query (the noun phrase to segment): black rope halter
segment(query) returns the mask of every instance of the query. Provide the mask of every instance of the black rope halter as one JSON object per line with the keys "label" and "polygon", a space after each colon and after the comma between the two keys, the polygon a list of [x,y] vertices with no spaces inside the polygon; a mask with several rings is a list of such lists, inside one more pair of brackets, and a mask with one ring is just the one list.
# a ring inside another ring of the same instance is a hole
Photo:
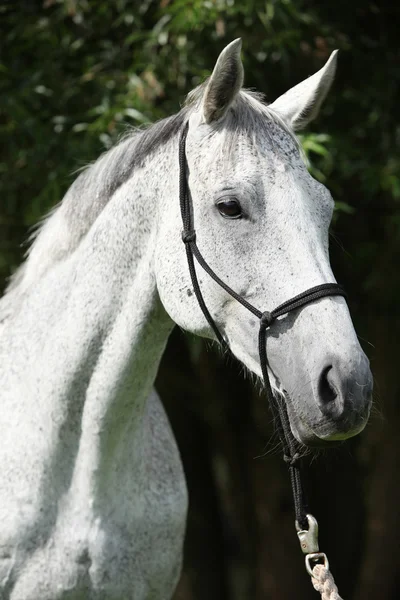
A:
{"label": "black rope halter", "polygon": [[344,289],[336,283],[326,283],[311,288],[283,303],[270,312],[266,311],[262,312],[233,290],[210,268],[200,252],[196,243],[196,233],[194,227],[187,176],[187,166],[185,148],[188,129],[187,122],[181,134],[179,145],[179,167],[180,171],[179,190],[180,206],[183,225],[182,239],[185,244],[187,258],[191,280],[196,297],[202,311],[207,321],[221,345],[227,350],[230,350],[217,326],[206,305],[199,285],[195,265],[194,258],[210,277],[235,299],[259,319],[258,347],[261,367],[266,395],[273,413],[277,416],[278,433],[283,447],[284,459],[288,464],[291,481],[296,521],[302,529],[308,529],[307,508],[306,500],[301,480],[301,472],[300,457],[296,450],[296,441],[291,431],[289,420],[285,404],[273,394],[268,373],[266,346],[266,339],[267,329],[271,327],[277,318],[302,307],[323,297],[337,295],[346,296]]}

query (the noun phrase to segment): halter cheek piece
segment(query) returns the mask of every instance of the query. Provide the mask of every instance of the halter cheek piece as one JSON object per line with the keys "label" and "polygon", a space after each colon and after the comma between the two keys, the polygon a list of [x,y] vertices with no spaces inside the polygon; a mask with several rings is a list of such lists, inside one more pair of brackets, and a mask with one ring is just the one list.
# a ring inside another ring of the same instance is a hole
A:
{"label": "halter cheek piece", "polygon": [[266,395],[275,417],[281,442],[283,447],[284,459],[288,463],[292,488],[297,528],[302,548],[307,558],[316,553],[315,560],[323,558],[325,567],[327,563],[325,555],[318,553],[318,545],[316,541],[316,521],[308,512],[305,496],[301,480],[300,456],[296,451],[296,441],[291,431],[285,404],[273,394],[271,387],[267,366],[266,339],[267,329],[271,327],[277,318],[327,296],[346,296],[344,289],[336,283],[326,283],[311,288],[283,303],[271,311],[262,312],[233,290],[210,268],[197,247],[187,175],[187,166],[185,148],[188,126],[188,122],[182,131],[179,144],[179,191],[181,215],[183,224],[182,239],[185,245],[187,258],[191,280],[196,297],[202,311],[207,321],[221,345],[228,350],[228,346],[206,306],[199,284],[194,263],[194,258],[209,276],[231,296],[259,319],[258,347],[261,367]]}

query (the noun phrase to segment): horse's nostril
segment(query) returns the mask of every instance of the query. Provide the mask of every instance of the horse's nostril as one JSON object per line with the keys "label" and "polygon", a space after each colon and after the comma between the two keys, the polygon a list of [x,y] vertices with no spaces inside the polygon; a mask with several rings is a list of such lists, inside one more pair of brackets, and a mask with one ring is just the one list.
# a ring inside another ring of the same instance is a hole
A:
{"label": "horse's nostril", "polygon": [[331,384],[329,380],[329,373],[333,367],[329,365],[325,367],[321,374],[318,385],[318,393],[320,401],[323,405],[327,405],[333,403],[336,399],[338,394],[334,387]]}
{"label": "horse's nostril", "polygon": [[[353,358],[331,356],[325,356],[322,364],[318,365],[315,371],[316,376],[312,385],[314,400],[314,411],[310,418],[310,422],[317,422],[316,429],[318,437],[322,433],[323,439],[344,439],[360,431],[364,426],[369,412],[370,404],[368,394],[370,379],[368,365],[364,366],[363,361],[356,362]],[[357,381],[365,381],[365,385],[360,385]]]}

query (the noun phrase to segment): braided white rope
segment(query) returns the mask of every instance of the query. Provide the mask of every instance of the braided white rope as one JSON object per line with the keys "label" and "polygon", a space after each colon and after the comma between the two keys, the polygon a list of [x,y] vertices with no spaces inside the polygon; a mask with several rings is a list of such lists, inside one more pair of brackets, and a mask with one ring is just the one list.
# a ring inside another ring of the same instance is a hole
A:
{"label": "braided white rope", "polygon": [[321,596],[321,600],[343,600],[338,593],[338,589],[335,583],[331,572],[324,565],[318,564],[313,568],[312,583],[316,591],[320,592]]}

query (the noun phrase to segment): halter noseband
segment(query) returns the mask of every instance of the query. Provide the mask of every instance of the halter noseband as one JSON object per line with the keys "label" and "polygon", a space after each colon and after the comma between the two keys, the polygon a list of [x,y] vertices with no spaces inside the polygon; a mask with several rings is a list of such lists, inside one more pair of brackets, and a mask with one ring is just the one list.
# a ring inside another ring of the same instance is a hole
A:
{"label": "halter noseband", "polygon": [[[187,176],[187,166],[185,148],[189,124],[187,122],[181,134],[179,145],[179,194],[181,214],[183,224],[182,239],[185,245],[187,258],[191,280],[197,300],[204,315],[219,342],[225,349],[230,350],[217,326],[206,305],[200,288],[195,267],[194,258],[210,277],[231,296],[259,319],[258,347],[261,367],[266,395],[273,413],[277,416],[278,433],[283,447],[284,460],[288,463],[291,481],[295,512],[297,530],[301,534],[312,534],[314,540],[315,528],[314,524],[315,520],[308,512],[305,496],[301,480],[300,463],[300,457],[296,450],[296,441],[291,431],[286,407],[272,392],[267,365],[266,340],[266,332],[276,319],[326,296],[346,296],[344,289],[336,283],[327,283],[315,286],[305,291],[280,305],[271,311],[262,312],[233,290],[212,270],[203,257],[196,243],[196,233],[194,227]],[[314,546],[306,551],[301,535],[299,535],[303,551],[309,556],[314,552],[318,552]]]}

